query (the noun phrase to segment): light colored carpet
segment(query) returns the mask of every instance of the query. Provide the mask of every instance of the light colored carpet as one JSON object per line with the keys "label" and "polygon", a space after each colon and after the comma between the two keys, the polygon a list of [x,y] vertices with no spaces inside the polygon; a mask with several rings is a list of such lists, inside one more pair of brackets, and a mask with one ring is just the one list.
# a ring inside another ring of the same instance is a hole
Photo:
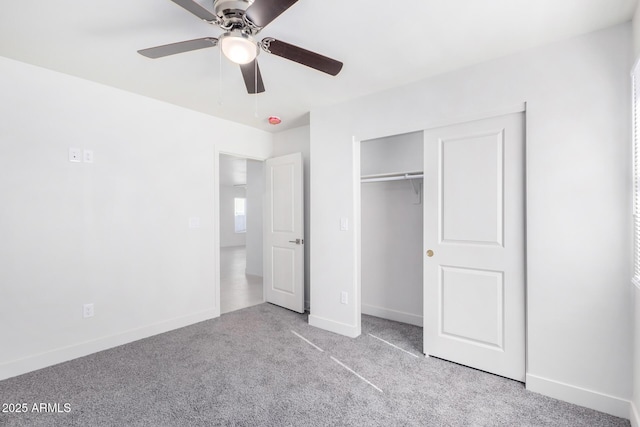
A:
{"label": "light colored carpet", "polygon": [[[70,413],[46,413],[0,414],[0,426],[395,426],[630,426],[628,421],[525,391],[523,384],[434,358],[413,357],[420,354],[422,328],[363,315],[363,334],[354,340],[308,326],[307,317],[269,304],[260,304],[211,320],[0,382],[0,402],[56,402],[70,404]],[[402,351],[383,342],[378,337],[407,351]]]}

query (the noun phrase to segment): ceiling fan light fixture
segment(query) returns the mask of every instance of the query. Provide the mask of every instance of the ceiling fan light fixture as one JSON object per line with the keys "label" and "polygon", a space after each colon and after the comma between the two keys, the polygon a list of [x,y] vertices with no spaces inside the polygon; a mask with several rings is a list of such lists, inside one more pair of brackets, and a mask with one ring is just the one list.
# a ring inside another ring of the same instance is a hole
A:
{"label": "ceiling fan light fixture", "polygon": [[255,59],[259,52],[257,44],[251,36],[239,31],[232,32],[227,32],[219,38],[219,45],[224,55],[231,61],[237,64],[246,64],[251,62]]}

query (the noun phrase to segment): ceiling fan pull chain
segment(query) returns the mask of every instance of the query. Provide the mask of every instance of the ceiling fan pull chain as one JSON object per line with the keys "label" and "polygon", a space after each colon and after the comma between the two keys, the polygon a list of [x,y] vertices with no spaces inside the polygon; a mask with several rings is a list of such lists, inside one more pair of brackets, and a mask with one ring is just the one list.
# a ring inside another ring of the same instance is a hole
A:
{"label": "ceiling fan pull chain", "polygon": [[219,54],[219,77],[218,81],[219,85],[218,99],[218,103],[221,107],[223,105],[222,96],[223,85],[222,84],[222,55],[222,50],[218,48]]}

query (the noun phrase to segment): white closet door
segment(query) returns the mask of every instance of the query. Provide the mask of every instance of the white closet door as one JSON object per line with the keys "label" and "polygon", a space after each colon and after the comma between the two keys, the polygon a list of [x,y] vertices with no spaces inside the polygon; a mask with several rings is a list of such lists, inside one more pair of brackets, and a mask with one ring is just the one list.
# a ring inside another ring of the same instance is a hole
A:
{"label": "white closet door", "polygon": [[424,353],[521,381],[525,379],[525,292],[524,251],[524,113],[519,113],[430,130],[425,132],[424,279],[424,308],[425,314]]}

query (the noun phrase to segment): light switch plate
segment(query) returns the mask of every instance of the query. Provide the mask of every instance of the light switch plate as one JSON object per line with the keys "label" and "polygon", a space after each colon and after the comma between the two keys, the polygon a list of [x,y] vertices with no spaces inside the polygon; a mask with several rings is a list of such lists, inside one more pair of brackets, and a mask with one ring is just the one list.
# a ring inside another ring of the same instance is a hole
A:
{"label": "light switch plate", "polygon": [[94,305],[93,303],[83,304],[83,318],[89,318],[94,316]]}
{"label": "light switch plate", "polygon": [[340,220],[340,230],[343,231],[348,231],[349,227],[349,225],[348,218],[344,217],[343,216]]}
{"label": "light switch plate", "polygon": [[83,150],[83,161],[86,163],[93,163],[94,161],[94,155],[93,150]]}
{"label": "light switch plate", "polygon": [[192,229],[200,228],[200,218],[198,217],[190,217],[189,220],[189,228]]}
{"label": "light switch plate", "polygon": [[348,293],[344,291],[342,291],[341,294],[341,303],[344,304],[348,304]]}

